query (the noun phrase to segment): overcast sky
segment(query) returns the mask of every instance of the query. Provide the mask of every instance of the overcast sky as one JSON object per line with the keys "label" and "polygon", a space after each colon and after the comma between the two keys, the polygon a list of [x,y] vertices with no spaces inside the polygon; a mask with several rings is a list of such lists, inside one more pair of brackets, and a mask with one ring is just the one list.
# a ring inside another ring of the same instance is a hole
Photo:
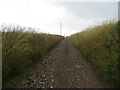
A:
{"label": "overcast sky", "polygon": [[[66,0],[66,3],[65,0],[23,0],[0,0],[0,24],[6,23],[7,24],[15,24],[25,26],[36,27],[40,29],[39,31],[41,32],[45,32],[53,34],[60,34],[60,22],[62,22],[62,35],[67,35],[71,34],[84,30],[89,27],[95,25],[99,24],[104,21],[109,20],[117,20],[118,18],[118,3],[116,3],[120,0],[106,0],[106,3],[105,0],[84,0],[84,3],[83,0]],[[103,2],[100,2],[101,1]]]}

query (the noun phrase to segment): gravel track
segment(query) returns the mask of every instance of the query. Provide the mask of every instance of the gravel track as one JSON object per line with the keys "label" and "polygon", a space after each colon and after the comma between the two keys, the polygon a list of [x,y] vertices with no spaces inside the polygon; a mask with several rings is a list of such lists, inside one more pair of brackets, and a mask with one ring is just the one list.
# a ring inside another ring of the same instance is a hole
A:
{"label": "gravel track", "polygon": [[78,50],[73,46],[70,40],[70,39],[67,38],[63,40],[55,47],[53,49],[43,60],[42,62],[37,63],[37,64],[34,69],[33,69],[29,72],[29,76],[23,78],[18,86],[18,88],[109,88],[109,86],[104,83],[100,80],[100,76],[98,72],[92,68],[91,64],[89,63],[84,59],[82,57]]}

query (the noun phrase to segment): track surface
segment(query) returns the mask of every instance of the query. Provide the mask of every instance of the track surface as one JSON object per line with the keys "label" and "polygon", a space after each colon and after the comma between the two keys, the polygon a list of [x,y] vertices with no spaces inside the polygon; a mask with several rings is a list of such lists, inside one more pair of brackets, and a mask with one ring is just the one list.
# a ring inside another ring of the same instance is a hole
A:
{"label": "track surface", "polygon": [[92,68],[90,63],[89,63],[84,59],[82,57],[78,50],[72,45],[71,41],[67,38],[63,40],[44,58],[42,63],[40,62],[32,69],[28,76],[24,78],[21,81],[18,87],[21,88],[107,88],[108,86],[100,80],[99,74]]}

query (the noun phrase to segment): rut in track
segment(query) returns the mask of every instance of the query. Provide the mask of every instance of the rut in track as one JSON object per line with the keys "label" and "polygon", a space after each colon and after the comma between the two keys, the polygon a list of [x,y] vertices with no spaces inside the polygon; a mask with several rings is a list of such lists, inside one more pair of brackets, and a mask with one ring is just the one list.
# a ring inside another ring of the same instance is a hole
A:
{"label": "rut in track", "polygon": [[91,66],[90,63],[86,62],[82,57],[78,50],[72,45],[71,41],[67,38],[63,40],[44,58],[43,62],[38,63],[34,69],[32,69],[28,76],[23,78],[23,79],[20,83],[18,87],[21,88],[57,88],[107,88],[108,86],[100,80],[99,75]]}

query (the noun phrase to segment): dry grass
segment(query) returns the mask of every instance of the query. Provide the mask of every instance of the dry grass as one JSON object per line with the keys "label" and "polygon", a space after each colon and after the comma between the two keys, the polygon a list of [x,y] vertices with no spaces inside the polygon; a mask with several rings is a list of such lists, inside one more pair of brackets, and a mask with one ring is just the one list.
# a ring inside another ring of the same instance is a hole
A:
{"label": "dry grass", "polygon": [[[4,27],[4,30],[2,32],[2,53],[3,69],[2,68],[3,74],[3,87],[7,87],[6,86],[9,82],[11,80],[24,73],[28,67],[33,66],[31,65],[38,61],[42,61],[41,60],[46,53],[51,50],[52,46],[53,48],[59,41],[63,39],[63,37],[58,35],[54,35],[39,33],[31,32],[22,30],[24,29],[22,28],[12,27],[12,29],[7,31],[6,32]],[[9,28],[8,26],[7,28]]]}
{"label": "dry grass", "polygon": [[114,87],[118,87],[118,85],[120,82],[120,80],[118,78],[118,74],[119,72],[118,71],[118,67],[120,67],[119,63],[118,62],[119,58],[118,60],[118,45],[119,41],[118,36],[118,26],[120,26],[120,24],[112,22],[108,22],[110,23],[105,23],[101,25],[97,26],[93,27],[95,28],[90,28],[85,31],[78,33],[75,34],[70,37],[72,40],[75,46],[79,49],[83,56],[87,58],[89,61],[98,66],[98,67],[103,75],[104,79],[105,80],[111,83]]}

